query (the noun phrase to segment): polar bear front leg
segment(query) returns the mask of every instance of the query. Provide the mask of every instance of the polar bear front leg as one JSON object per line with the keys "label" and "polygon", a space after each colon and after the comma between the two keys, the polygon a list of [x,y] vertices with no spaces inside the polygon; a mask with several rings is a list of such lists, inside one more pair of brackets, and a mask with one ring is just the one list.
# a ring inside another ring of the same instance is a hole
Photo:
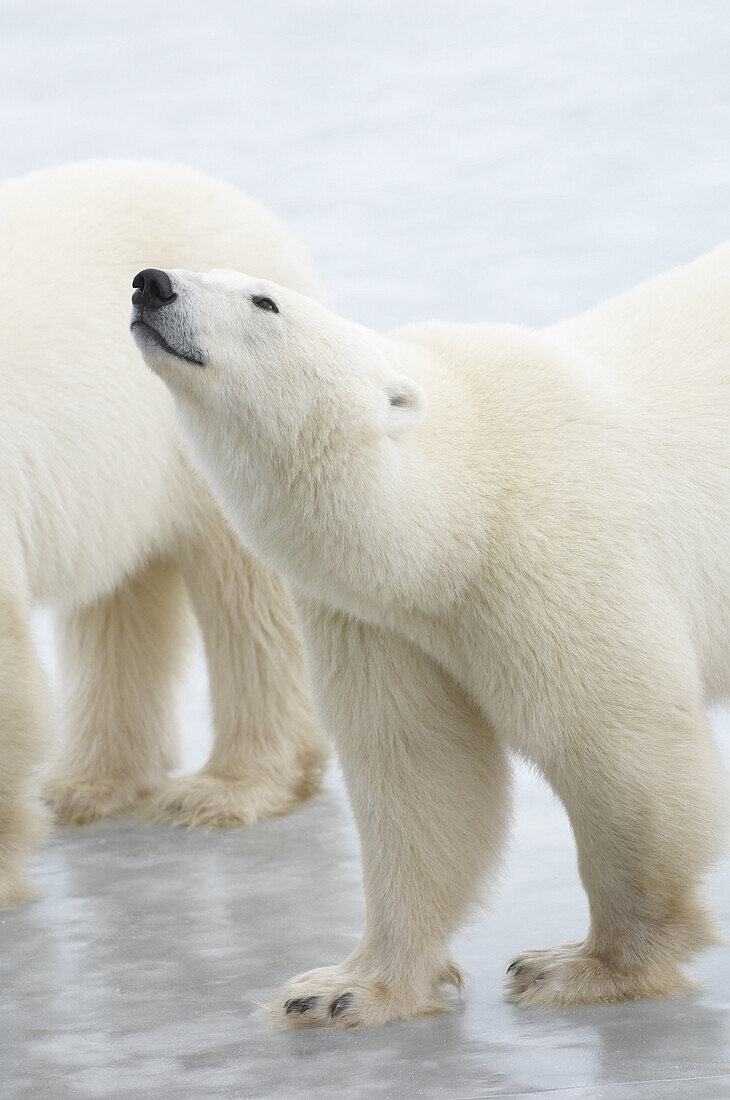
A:
{"label": "polar bear front leg", "polygon": [[[543,757],[550,738],[542,736],[542,769],[568,810],[577,844],[579,869],[590,903],[590,929],[585,941],[522,953],[509,964],[506,980],[509,998],[521,1004],[550,1008],[614,1002],[679,994],[695,987],[680,967],[698,951],[718,942],[715,926],[699,896],[702,876],[717,854],[721,828],[721,764],[708,728],[697,683],[691,683],[691,653],[684,666],[651,668],[656,657],[647,645],[636,650],[642,654],[642,666],[633,677],[622,677],[616,659],[613,669],[613,695],[603,698],[601,713],[576,715],[571,723],[564,700],[558,749],[549,761]],[[680,660],[687,649],[668,627],[664,635]]]}
{"label": "polar bear front leg", "polygon": [[169,561],[154,562],[105,597],[86,607],[58,613],[56,623],[64,707],[65,740],[46,774],[43,791],[61,825],[82,825],[129,811],[150,789],[157,788],[177,762],[178,736],[174,702],[174,688],[188,626],[182,581],[178,568]]}
{"label": "polar bear front leg", "polygon": [[478,897],[483,877],[494,868],[500,853],[508,819],[510,775],[505,751],[453,681],[435,663],[404,640],[333,612],[309,609],[305,616],[315,689],[327,726],[336,743],[360,835],[367,914],[365,934],[355,952],[341,964],[308,972],[290,982],[265,1012],[277,1021],[290,1026],[352,1027],[379,1024],[391,1019],[416,1017],[444,1010],[443,983],[461,984],[461,976],[448,954],[450,937]]}
{"label": "polar bear front leg", "polygon": [[245,549],[217,511],[207,514],[203,538],[187,541],[180,551],[180,562],[204,641],[208,667],[214,729],[214,745],[209,761],[199,773],[167,779],[147,800],[142,811],[149,820],[205,828],[234,828],[249,825],[260,819],[288,813],[318,792],[330,751],[315,720],[292,603],[278,577]]}

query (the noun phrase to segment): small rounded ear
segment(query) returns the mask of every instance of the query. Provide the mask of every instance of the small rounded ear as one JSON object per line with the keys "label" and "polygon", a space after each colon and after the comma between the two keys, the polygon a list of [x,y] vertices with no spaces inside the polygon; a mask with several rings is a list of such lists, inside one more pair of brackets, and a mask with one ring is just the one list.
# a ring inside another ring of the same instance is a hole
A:
{"label": "small rounded ear", "polygon": [[408,431],[417,426],[426,414],[427,402],[425,394],[421,387],[415,381],[400,375],[391,381],[386,390],[386,396],[389,402],[388,415],[389,432],[393,435]]}

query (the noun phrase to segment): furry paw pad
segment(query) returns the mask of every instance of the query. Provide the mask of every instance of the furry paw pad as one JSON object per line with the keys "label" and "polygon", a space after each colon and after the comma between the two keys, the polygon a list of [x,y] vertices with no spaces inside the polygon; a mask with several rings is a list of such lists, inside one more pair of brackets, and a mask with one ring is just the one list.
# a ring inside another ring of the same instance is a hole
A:
{"label": "furry paw pad", "polygon": [[35,900],[41,897],[41,892],[19,869],[0,867],[0,910],[12,907],[16,905]]}
{"label": "furry paw pad", "polygon": [[248,826],[259,820],[289,813],[303,801],[295,784],[288,782],[285,776],[256,780],[250,778],[230,777],[200,772],[196,774],[171,778],[155,789],[140,807],[140,814],[148,821],[207,829],[232,829]]}
{"label": "furry paw pad", "polygon": [[590,953],[583,943],[571,943],[550,949],[527,952],[515,958],[508,967],[505,981],[508,999],[515,1003],[543,1008],[576,1007],[580,1005],[614,1003],[660,996],[676,995],[687,991],[694,986],[674,965],[655,965],[622,971]]}
{"label": "furry paw pad", "polygon": [[44,783],[42,790],[43,797],[50,807],[57,823],[66,826],[81,826],[91,824],[97,821],[129,812],[137,802],[141,793],[137,787],[129,782],[80,777],[70,778],[49,777]]}

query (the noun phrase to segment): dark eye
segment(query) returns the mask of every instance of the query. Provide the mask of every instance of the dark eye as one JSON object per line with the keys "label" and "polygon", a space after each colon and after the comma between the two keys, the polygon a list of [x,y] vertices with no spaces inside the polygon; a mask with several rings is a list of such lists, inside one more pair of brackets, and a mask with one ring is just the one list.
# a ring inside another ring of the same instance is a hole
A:
{"label": "dark eye", "polygon": [[252,296],[252,303],[259,308],[275,313],[280,312],[276,304],[271,298],[263,296]]}

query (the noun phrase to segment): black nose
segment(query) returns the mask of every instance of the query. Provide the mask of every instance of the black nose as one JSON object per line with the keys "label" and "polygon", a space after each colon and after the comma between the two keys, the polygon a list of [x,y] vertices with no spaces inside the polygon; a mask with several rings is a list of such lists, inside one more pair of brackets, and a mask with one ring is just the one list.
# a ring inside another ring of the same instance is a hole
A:
{"label": "black nose", "polygon": [[135,291],[132,297],[133,304],[142,306],[148,309],[158,309],[176,299],[177,295],[173,291],[169,276],[163,270],[151,268],[140,271],[133,280],[132,285]]}

